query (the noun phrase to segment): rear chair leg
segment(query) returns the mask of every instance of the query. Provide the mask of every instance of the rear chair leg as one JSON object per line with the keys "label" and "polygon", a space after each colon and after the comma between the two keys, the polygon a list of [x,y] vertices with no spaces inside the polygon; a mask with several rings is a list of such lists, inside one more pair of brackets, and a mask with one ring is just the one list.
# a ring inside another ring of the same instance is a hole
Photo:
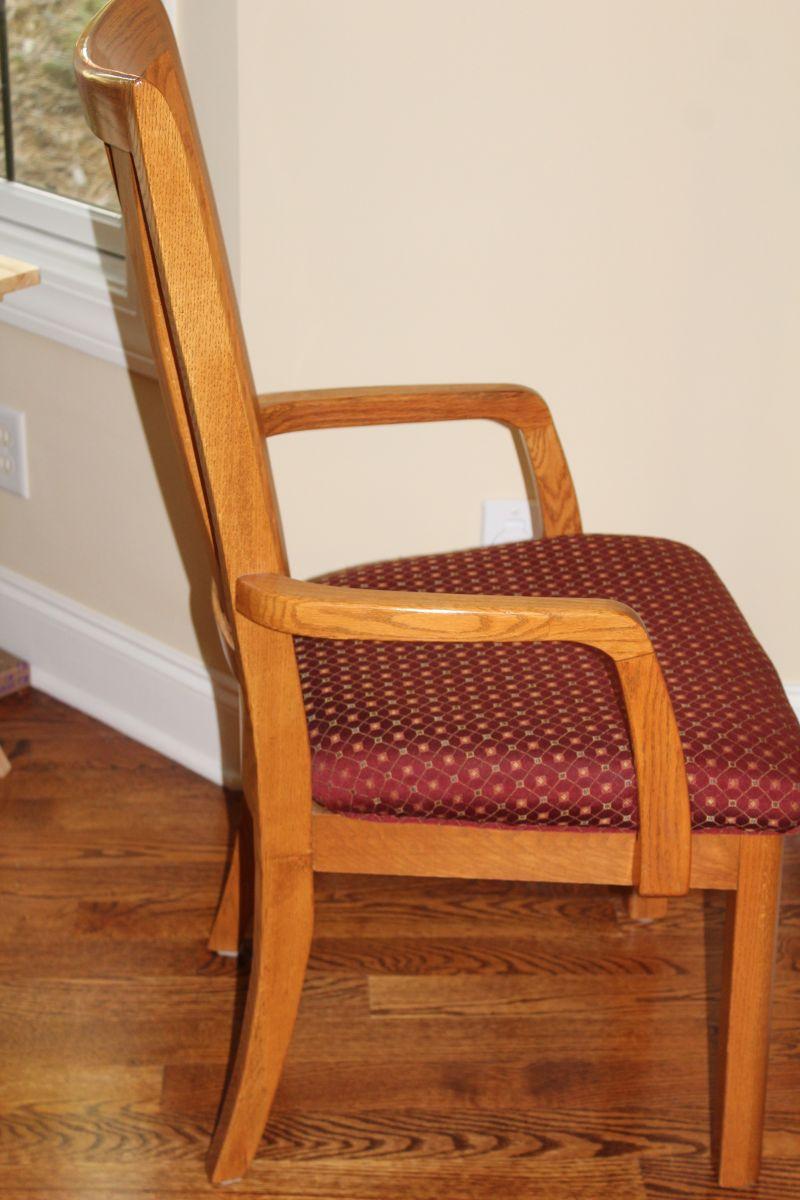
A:
{"label": "rear chair leg", "polygon": [[209,1175],[213,1184],[232,1182],[243,1177],[258,1148],[280,1075],[297,1013],[311,941],[313,918],[313,880],[310,856],[267,858],[256,866],[256,883],[253,957],[246,1009],[237,1055],[209,1155]]}
{"label": "rear chair leg", "polygon": [[208,943],[208,950],[224,956],[238,956],[241,945],[251,926],[253,905],[252,824],[250,814],[245,805],[241,822],[236,834],[230,863]]}
{"label": "rear chair leg", "polygon": [[647,922],[663,918],[668,912],[668,899],[664,897],[651,897],[643,896],[634,888],[628,894],[628,914],[631,919],[643,922]]}
{"label": "rear chair leg", "polygon": [[753,1186],[757,1181],[761,1157],[768,1057],[770,1008],[774,967],[783,841],[781,835],[742,835],[737,892],[729,894],[720,1037],[721,1124],[719,1182],[722,1187],[741,1188]]}

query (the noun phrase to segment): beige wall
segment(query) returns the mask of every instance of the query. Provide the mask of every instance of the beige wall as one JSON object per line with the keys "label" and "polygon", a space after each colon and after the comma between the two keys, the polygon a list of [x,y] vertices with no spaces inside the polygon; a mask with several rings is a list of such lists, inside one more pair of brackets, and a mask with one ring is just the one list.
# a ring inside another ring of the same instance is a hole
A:
{"label": "beige wall", "polygon": [[[687,0],[683,2],[486,0],[297,0],[291,5],[240,0],[240,94],[242,291],[257,381],[261,388],[376,382],[513,379],[538,387],[552,403],[572,466],[588,529],[671,535],[697,544],[720,569],[787,679],[800,680],[800,636],[796,615],[800,575],[796,536],[800,434],[800,166],[793,146],[800,107],[800,7],[792,0]],[[274,452],[296,571],[303,575],[345,561],[477,542],[481,498],[521,495],[513,458],[495,429],[430,428],[298,435]]]}
{"label": "beige wall", "polygon": [[[800,571],[796,546],[800,292],[800,168],[793,150],[800,95],[793,50],[800,35],[800,9],[793,1],[672,3],[434,0],[238,1],[238,36],[198,100],[228,232],[241,247],[240,284],[247,329],[259,388],[413,381],[515,379],[540,388],[552,403],[573,468],[587,528],[665,534],[696,543],[720,569],[788,682],[800,682],[800,638],[795,617]],[[122,370],[0,325],[3,400],[30,413],[32,499],[0,495],[1,562],[193,654],[202,643],[216,662],[204,594],[188,582],[202,577],[201,550],[152,384],[131,381]],[[482,498],[522,495],[514,455],[502,429],[459,425],[298,435],[277,442],[273,452],[294,569],[304,576],[347,561],[477,543]],[[204,7],[181,9],[195,80],[214,32]],[[241,150],[238,177],[229,126]]]}
{"label": "beige wall", "polygon": [[[28,501],[0,490],[0,564],[190,654],[198,654],[198,638],[211,664],[219,662],[203,579],[204,549],[172,449],[157,384],[103,361],[0,323],[0,357],[3,400],[26,411],[31,494]],[[197,581],[193,596],[188,579]]]}
{"label": "beige wall", "polygon": [[[224,666],[210,610],[204,546],[173,446],[155,381],[0,322],[0,388],[3,403],[27,413],[31,499],[25,500],[0,490],[0,561],[2,565],[215,666]],[[236,56],[237,34],[234,4],[231,18],[221,29],[213,11],[216,0],[181,0],[180,33],[187,72],[196,95],[196,105],[234,268],[237,262],[238,217]],[[214,86],[201,86],[208,71]]]}

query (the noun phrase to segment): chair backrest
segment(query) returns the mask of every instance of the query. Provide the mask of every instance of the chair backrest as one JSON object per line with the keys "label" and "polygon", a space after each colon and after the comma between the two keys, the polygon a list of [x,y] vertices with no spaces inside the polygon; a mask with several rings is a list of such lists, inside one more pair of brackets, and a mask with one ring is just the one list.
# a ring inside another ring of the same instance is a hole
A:
{"label": "chair backrest", "polygon": [[76,49],[76,75],[90,126],[107,147],[120,198],[127,236],[163,389],[208,538],[212,569],[219,585],[223,609],[232,629],[236,624],[232,595],[237,577],[250,572],[287,572],[286,557],[265,445],[259,426],[255,392],[216,210],[179,55],[170,23],[160,0],[112,0],[88,26]]}

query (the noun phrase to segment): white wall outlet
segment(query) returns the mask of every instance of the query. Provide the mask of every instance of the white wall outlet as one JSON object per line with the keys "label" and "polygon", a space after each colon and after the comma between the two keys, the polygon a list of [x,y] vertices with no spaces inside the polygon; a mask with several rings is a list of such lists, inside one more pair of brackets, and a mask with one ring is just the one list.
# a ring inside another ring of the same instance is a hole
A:
{"label": "white wall outlet", "polygon": [[25,418],[24,413],[0,405],[0,487],[25,498],[29,498]]}
{"label": "white wall outlet", "polygon": [[529,539],[533,536],[531,506],[528,500],[484,500],[483,505],[481,545],[493,545]]}

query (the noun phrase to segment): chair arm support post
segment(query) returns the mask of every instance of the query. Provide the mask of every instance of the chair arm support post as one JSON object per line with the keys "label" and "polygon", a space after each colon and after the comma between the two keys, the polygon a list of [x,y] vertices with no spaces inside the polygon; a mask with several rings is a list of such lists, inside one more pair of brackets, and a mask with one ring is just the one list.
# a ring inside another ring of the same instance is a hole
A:
{"label": "chair arm support post", "polygon": [[448,385],[314,390],[261,395],[257,399],[261,429],[265,437],[302,430],[435,421],[486,419],[498,422],[522,434],[536,490],[545,536],[581,533],[582,526],[573,483],[548,405],[538,393],[521,385],[507,384],[465,385]]}
{"label": "chair arm support post", "polygon": [[236,601],[237,613],[258,625],[283,634],[341,640],[459,642],[492,642],[568,641],[595,647],[614,660],[624,697],[637,775],[639,803],[639,891],[644,895],[682,895],[688,890],[691,846],[690,815],[684,759],[673,708],[653,647],[640,617],[627,606],[610,599],[441,594],[338,587],[299,581],[280,575],[250,575],[237,580]]}

